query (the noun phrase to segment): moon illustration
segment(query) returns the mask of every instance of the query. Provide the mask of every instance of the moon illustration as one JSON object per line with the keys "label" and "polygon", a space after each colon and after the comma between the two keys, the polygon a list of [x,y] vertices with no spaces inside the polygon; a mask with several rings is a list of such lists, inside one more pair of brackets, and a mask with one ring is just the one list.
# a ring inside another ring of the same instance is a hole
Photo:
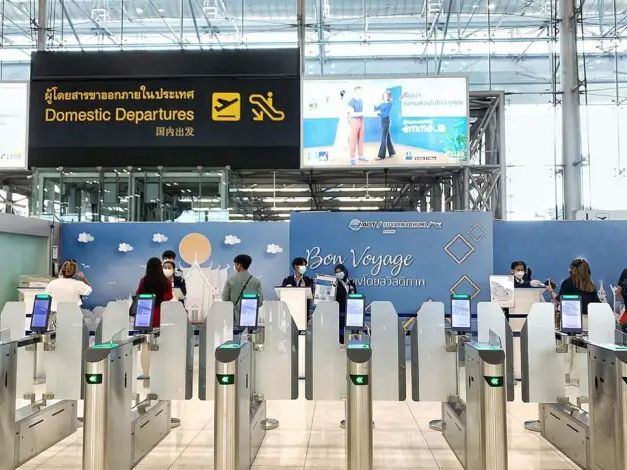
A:
{"label": "moon illustration", "polygon": [[182,239],[179,245],[179,252],[182,259],[187,263],[191,265],[197,262],[201,265],[208,260],[211,254],[212,248],[209,239],[205,236],[199,233],[190,233]]}

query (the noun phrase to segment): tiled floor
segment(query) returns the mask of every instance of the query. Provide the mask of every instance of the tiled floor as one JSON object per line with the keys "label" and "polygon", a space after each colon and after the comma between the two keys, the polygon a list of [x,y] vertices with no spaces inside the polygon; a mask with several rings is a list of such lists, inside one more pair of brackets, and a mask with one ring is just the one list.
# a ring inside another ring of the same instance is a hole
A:
{"label": "tiled floor", "polygon": [[[339,427],[339,421],[343,418],[344,408],[342,402],[308,402],[303,398],[292,402],[269,402],[267,415],[280,420],[280,428],[268,432],[253,468],[270,470],[321,469],[345,469],[344,433]],[[428,421],[439,417],[440,404],[408,401],[399,403],[374,403],[374,462],[377,469],[417,469],[462,468],[440,433],[429,430]],[[213,403],[194,400],[174,404],[174,415],[182,419],[181,427],[172,431],[139,465],[137,469],[213,469]],[[537,434],[523,430],[523,421],[537,417],[537,406],[516,402],[508,404],[508,437],[510,470],[552,470],[577,468]],[[20,468],[57,469],[70,469],[81,468],[82,430]]]}

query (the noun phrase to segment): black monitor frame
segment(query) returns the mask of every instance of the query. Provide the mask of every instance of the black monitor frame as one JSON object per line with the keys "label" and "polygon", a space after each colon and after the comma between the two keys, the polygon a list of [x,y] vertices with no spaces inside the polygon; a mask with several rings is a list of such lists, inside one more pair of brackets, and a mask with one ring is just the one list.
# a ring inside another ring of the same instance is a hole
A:
{"label": "black monitor frame", "polygon": [[[147,333],[152,331],[153,327],[154,313],[156,301],[156,296],[153,294],[141,294],[137,296],[136,301],[134,307],[134,324],[133,329],[141,333]],[[140,306],[140,302],[150,302],[150,306],[149,325],[138,324],[138,318],[141,322],[144,316],[138,316],[137,314]]]}
{"label": "black monitor frame", "polygon": [[[51,311],[52,297],[47,294],[36,294],[33,303],[33,307],[31,316],[30,329],[32,332],[41,334],[47,332],[49,327],[50,317]],[[36,320],[42,315],[36,314],[37,307],[43,303],[45,303],[45,325],[39,325],[35,324]]]}
{"label": "black monitor frame", "polygon": [[[452,294],[450,298],[450,310],[451,330],[460,333],[470,333],[472,328],[472,307],[471,296],[467,294]],[[468,325],[455,325],[454,321],[455,317],[454,312],[454,307],[455,301],[468,301]]]}
{"label": "black monitor frame", "polygon": [[[561,332],[572,336],[583,333],[583,309],[582,300],[581,296],[577,295],[562,295],[560,298],[560,330]],[[574,302],[578,304],[579,320],[580,328],[570,328],[564,326],[564,305],[565,301],[569,303]]]}
{"label": "black monitor frame", "polygon": [[[362,330],[365,325],[365,296],[362,294],[353,293],[355,294],[348,294],[347,299],[345,328],[349,330]],[[361,325],[353,325],[349,324],[349,306],[352,301],[361,301],[362,306],[361,313]]]}
{"label": "black monitor frame", "polygon": [[[259,296],[256,294],[252,294],[243,294],[240,303],[238,315],[238,327],[242,329],[247,328],[251,329],[255,329],[258,327],[259,317]],[[255,303],[255,318],[254,324],[250,324],[242,325],[242,311],[243,307],[252,301],[256,302]]]}

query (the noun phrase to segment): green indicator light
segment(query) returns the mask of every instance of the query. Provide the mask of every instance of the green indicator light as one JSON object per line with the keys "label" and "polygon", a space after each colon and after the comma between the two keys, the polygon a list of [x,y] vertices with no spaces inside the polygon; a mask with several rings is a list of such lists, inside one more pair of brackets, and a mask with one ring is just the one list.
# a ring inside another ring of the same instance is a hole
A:
{"label": "green indicator light", "polygon": [[102,374],[85,374],[86,383],[90,385],[93,385],[102,384],[103,380],[103,378]]}
{"label": "green indicator light", "polygon": [[241,297],[249,299],[253,299],[257,298],[257,294],[243,294],[243,296]]}
{"label": "green indicator light", "polygon": [[234,374],[216,374],[216,377],[219,385],[233,385],[235,380],[235,378]]}
{"label": "green indicator light", "polygon": [[497,376],[485,376],[484,378],[490,387],[503,387],[504,382],[503,377]]}
{"label": "green indicator light", "polygon": [[566,300],[580,300],[580,296],[576,295],[563,295],[562,294],[561,299]]}
{"label": "green indicator light", "polygon": [[51,295],[47,294],[38,294],[34,297],[37,299],[51,299]]}
{"label": "green indicator light", "polygon": [[470,299],[470,295],[464,294],[453,294],[452,298],[455,299]]}
{"label": "green indicator light", "polygon": [[369,345],[365,343],[350,343],[352,344],[348,344],[347,349],[369,349]]}
{"label": "green indicator light", "polygon": [[146,299],[146,298],[151,299],[155,297],[155,295],[151,294],[141,294],[137,297],[139,298]]}
{"label": "green indicator light", "polygon": [[357,386],[368,385],[368,375],[355,375],[351,374],[350,377],[353,384]]}
{"label": "green indicator light", "polygon": [[110,342],[109,343],[105,343],[97,344],[92,347],[92,349],[113,349],[119,346],[119,344],[118,343]]}
{"label": "green indicator light", "polygon": [[238,343],[226,343],[218,347],[221,349],[240,349],[241,345]]}
{"label": "green indicator light", "polygon": [[349,293],[348,298],[359,299],[365,298],[364,297],[364,295],[360,294],[350,294]]}

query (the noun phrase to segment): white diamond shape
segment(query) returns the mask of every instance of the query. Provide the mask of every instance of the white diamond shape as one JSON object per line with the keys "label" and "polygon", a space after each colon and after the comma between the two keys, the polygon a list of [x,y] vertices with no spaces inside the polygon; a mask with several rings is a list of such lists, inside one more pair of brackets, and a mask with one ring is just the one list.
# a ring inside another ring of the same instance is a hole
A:
{"label": "white diamond shape", "polygon": [[[470,254],[474,253],[474,248],[461,234],[457,234],[450,242],[445,245],[444,250],[446,252],[459,264],[463,263]],[[470,249],[460,260],[452,251],[451,253],[450,248],[457,240],[461,240]]]}
{"label": "white diamond shape", "polygon": [[463,282],[467,282],[468,283],[473,287],[475,291],[470,297],[474,299],[481,291],[479,287],[466,275],[463,275],[450,289],[450,294],[455,294],[456,292],[457,287],[459,287]]}
{"label": "white diamond shape", "polygon": [[[487,234],[487,230],[480,225],[479,223],[475,223],[469,230],[467,233],[477,242],[484,238]],[[477,228],[481,230],[481,235],[477,237],[473,232]]]}

